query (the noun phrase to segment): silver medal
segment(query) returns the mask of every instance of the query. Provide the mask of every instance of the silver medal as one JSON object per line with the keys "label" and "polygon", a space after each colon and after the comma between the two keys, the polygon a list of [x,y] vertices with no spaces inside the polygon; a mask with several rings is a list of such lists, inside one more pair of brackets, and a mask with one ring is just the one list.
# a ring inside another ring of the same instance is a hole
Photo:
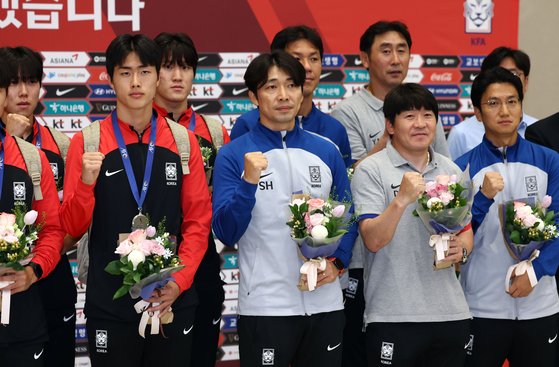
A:
{"label": "silver medal", "polygon": [[142,229],[145,230],[149,225],[149,221],[147,217],[140,212],[140,213],[133,218],[132,223],[132,230]]}

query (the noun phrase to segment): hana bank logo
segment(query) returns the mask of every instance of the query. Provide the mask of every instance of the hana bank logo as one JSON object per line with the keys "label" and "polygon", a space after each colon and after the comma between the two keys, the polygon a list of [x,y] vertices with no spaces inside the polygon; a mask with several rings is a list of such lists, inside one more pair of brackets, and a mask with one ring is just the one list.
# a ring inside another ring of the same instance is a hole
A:
{"label": "hana bank logo", "polygon": [[465,31],[467,33],[491,33],[492,29],[492,23],[494,4],[492,0],[466,0],[464,3]]}

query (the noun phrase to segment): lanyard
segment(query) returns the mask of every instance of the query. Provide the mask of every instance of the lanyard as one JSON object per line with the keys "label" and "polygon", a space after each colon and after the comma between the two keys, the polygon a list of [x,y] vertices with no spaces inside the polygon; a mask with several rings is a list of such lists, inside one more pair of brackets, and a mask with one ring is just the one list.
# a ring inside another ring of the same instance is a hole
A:
{"label": "lanyard", "polygon": [[192,115],[191,116],[188,130],[194,132],[196,123],[195,113],[196,112],[192,111]]}
{"label": "lanyard", "polygon": [[0,148],[0,199],[2,195],[3,182],[4,174],[5,163],[4,159],[5,155],[5,136],[3,132],[0,132],[0,138],[2,146]]}
{"label": "lanyard", "polygon": [[35,145],[38,149],[40,149],[42,148],[42,144],[41,131],[40,126],[37,126],[38,131],[37,133]]}
{"label": "lanyard", "polygon": [[149,144],[143,182],[140,196],[130,159],[123,137],[122,133],[118,124],[116,110],[111,113],[113,130],[118,144],[126,174],[135,200],[138,205],[138,210],[141,212],[143,204],[147,195],[147,193],[151,176],[155,151],[156,129],[156,114],[152,114],[151,124],[151,128]]}

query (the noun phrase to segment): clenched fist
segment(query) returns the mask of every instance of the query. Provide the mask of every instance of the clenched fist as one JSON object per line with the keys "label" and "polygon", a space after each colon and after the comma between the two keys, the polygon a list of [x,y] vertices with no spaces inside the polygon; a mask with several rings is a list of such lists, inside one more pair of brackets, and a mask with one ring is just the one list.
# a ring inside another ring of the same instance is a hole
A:
{"label": "clenched fist", "polygon": [[501,191],[504,189],[504,183],[503,178],[500,173],[496,172],[489,172],[485,174],[482,186],[481,191],[487,198],[492,199]]}
{"label": "clenched fist", "polygon": [[260,178],[261,172],[267,169],[268,165],[268,161],[265,155],[261,152],[251,152],[245,154],[244,159],[244,179],[249,183],[254,184],[258,184]]}
{"label": "clenched fist", "polygon": [[13,113],[8,113],[5,122],[6,126],[6,130],[10,135],[15,136],[22,138],[26,138],[29,134],[27,131],[31,129],[33,121],[26,117],[22,115]]}
{"label": "clenched fist", "polygon": [[82,172],[81,179],[85,184],[90,185],[94,184],[98,178],[103,160],[105,157],[102,153],[98,152],[85,152],[82,157]]}
{"label": "clenched fist", "polygon": [[417,200],[418,196],[422,194],[425,190],[425,183],[423,177],[417,172],[406,172],[403,177],[401,182],[400,189],[396,197],[401,200],[403,204],[408,205],[412,203]]}

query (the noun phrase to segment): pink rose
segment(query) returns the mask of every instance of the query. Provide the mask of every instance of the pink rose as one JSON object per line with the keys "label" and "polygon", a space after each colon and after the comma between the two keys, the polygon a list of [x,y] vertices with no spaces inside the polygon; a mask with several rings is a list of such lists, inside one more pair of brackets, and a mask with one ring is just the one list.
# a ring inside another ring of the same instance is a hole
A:
{"label": "pink rose", "polygon": [[441,193],[440,193],[439,197],[443,203],[444,205],[448,205],[451,200],[454,199],[454,195],[452,193],[448,192],[443,192]]}
{"label": "pink rose", "polygon": [[309,206],[309,211],[312,211],[318,209],[322,209],[325,203],[325,201],[319,198],[308,199],[307,203]]}
{"label": "pink rose", "polygon": [[436,197],[437,195],[437,190],[436,192],[437,185],[436,181],[429,181],[431,182],[427,182],[425,186],[425,190],[428,196],[431,197]]}
{"label": "pink rose", "polygon": [[160,244],[156,241],[151,240],[147,240],[142,243],[143,246],[144,244],[148,250],[149,248],[149,255],[153,254],[161,256],[165,254],[165,248]]}
{"label": "pink rose", "polygon": [[137,229],[128,236],[128,240],[134,244],[139,244],[146,239],[146,235],[144,230],[140,229]]}
{"label": "pink rose", "polygon": [[0,226],[11,226],[15,224],[15,222],[16,218],[14,214],[2,213],[0,215]]}
{"label": "pink rose", "polygon": [[315,214],[310,215],[310,222],[313,227],[321,224],[324,219],[324,215],[319,213],[315,213]]}
{"label": "pink rose", "polygon": [[148,226],[145,232],[147,237],[154,237],[156,233],[156,228],[152,226]]}
{"label": "pink rose", "polygon": [[531,207],[526,205],[527,206],[518,207],[520,208],[515,209],[515,216],[519,219],[523,220],[525,218],[529,215],[532,215],[532,211]]}
{"label": "pink rose", "polygon": [[538,220],[538,219],[535,215],[531,214],[530,214],[526,216],[522,219],[522,224],[528,228],[531,228]]}
{"label": "pink rose", "polygon": [[306,227],[309,232],[311,231],[313,226],[312,225],[310,220],[310,216],[308,212],[306,214],[305,212],[304,219]]}
{"label": "pink rose", "polygon": [[526,203],[522,202],[520,202],[514,201],[513,203],[514,207],[514,210],[518,209],[518,208],[526,206]]}
{"label": "pink rose", "polygon": [[448,186],[450,180],[450,176],[446,175],[438,175],[436,178],[437,183],[441,185]]}
{"label": "pink rose", "polygon": [[126,241],[121,242],[115,251],[115,253],[120,255],[123,256],[128,255],[132,250],[132,248],[128,240],[124,240]]}
{"label": "pink rose", "polygon": [[546,208],[547,208],[551,205],[552,199],[552,197],[548,195],[545,195],[541,201],[541,207],[545,209]]}
{"label": "pink rose", "polygon": [[335,217],[339,218],[343,216],[345,212],[345,205],[337,205],[332,211],[332,215]]}

